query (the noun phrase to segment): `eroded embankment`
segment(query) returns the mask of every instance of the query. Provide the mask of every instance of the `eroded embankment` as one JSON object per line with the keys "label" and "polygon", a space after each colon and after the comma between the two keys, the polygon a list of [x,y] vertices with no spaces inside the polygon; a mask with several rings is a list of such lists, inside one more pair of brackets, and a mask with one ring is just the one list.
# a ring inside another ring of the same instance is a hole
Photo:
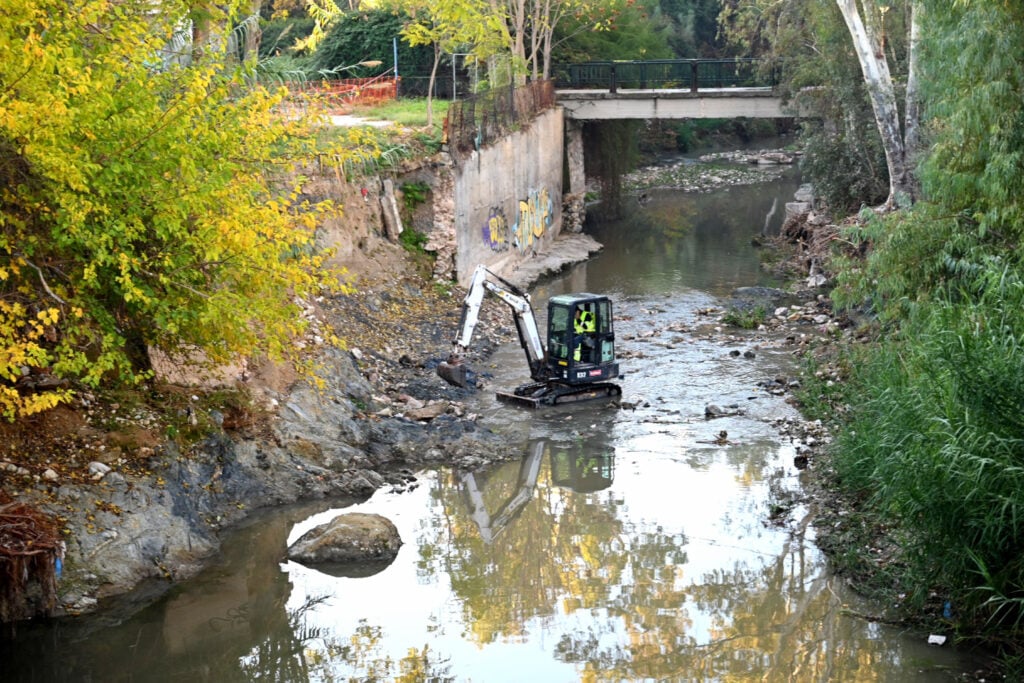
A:
{"label": "eroded embankment", "polygon": [[[82,394],[77,401],[7,431],[7,453],[3,454],[4,489],[55,518],[62,530],[63,553],[55,606],[47,605],[47,590],[32,584],[13,607],[12,620],[42,614],[79,614],[95,610],[102,599],[127,593],[145,581],[149,597],[196,573],[219,546],[220,531],[257,509],[317,497],[365,497],[383,484],[404,485],[422,465],[441,463],[472,469],[491,461],[517,456],[502,439],[479,427],[461,403],[470,390],[450,386],[435,375],[435,364],[447,355],[458,323],[463,293],[456,287],[441,287],[421,276],[404,249],[379,239],[365,239],[365,251],[348,265],[355,291],[319,301],[310,314],[333,325],[345,339],[345,349],[318,347],[320,387],[278,368],[262,368],[249,373],[234,393],[164,387],[147,396],[113,398]],[[600,247],[586,236],[572,236],[516,274],[522,285],[588,256]],[[503,310],[484,310],[468,362],[479,361],[513,333]]]}

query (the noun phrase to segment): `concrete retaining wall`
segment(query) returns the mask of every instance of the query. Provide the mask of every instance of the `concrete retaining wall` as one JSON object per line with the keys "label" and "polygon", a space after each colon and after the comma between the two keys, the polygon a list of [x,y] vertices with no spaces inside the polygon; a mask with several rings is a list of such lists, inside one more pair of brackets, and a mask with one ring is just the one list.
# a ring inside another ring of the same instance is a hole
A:
{"label": "concrete retaining wall", "polygon": [[454,189],[456,255],[455,260],[457,281],[463,286],[467,285],[475,267],[482,262],[499,274],[509,274],[518,263],[547,248],[561,230],[564,120],[562,108],[556,107],[540,115],[525,128],[504,138],[497,143],[475,152],[455,168]]}

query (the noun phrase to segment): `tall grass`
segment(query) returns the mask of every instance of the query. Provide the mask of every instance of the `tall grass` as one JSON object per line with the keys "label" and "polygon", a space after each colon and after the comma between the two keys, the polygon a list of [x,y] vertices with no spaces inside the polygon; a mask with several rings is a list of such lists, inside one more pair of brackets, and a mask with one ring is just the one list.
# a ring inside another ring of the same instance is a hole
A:
{"label": "tall grass", "polygon": [[901,543],[912,604],[922,606],[934,591],[957,607],[960,614],[977,625],[1020,626],[1024,604],[1024,315],[1024,284],[1009,272],[992,269],[970,290],[918,310],[904,325],[898,339],[887,342],[855,369],[854,382],[863,401],[852,408],[852,420],[838,440],[834,465],[842,483],[869,495],[874,509],[892,520]]}

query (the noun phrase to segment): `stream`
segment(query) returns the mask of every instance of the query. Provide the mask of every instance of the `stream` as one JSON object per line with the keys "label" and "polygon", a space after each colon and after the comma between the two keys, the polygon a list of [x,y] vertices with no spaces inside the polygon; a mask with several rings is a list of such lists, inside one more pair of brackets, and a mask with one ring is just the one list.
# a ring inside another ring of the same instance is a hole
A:
{"label": "stream", "polygon": [[[759,233],[775,200],[774,231],[800,180],[790,172],[778,180],[702,194],[652,190],[619,221],[591,221],[586,230],[606,246],[600,255],[533,289],[534,308],[541,316],[551,295],[584,291],[609,295],[615,303],[617,345],[622,371],[623,407],[597,402],[533,411],[497,403],[494,392],[529,380],[519,344],[504,346],[481,369],[490,383],[468,406],[485,426],[522,445],[523,458],[480,471],[426,470],[407,489],[382,489],[362,503],[323,502],[260,513],[230,535],[216,564],[129,617],[113,615],[24,627],[0,667],[2,681],[543,681],[954,681],[978,667],[967,652],[927,645],[928,633],[905,632],[857,616],[876,612],[829,573],[800,494],[802,472],[793,463],[799,446],[783,427],[800,419],[794,407],[758,383],[796,373],[798,360],[782,340],[718,328],[714,314],[737,286],[779,286],[763,269],[751,238]],[[342,511],[378,512],[395,522],[405,543],[392,565],[334,576],[281,559],[287,544]],[[705,418],[707,405],[724,406],[731,416]]]}

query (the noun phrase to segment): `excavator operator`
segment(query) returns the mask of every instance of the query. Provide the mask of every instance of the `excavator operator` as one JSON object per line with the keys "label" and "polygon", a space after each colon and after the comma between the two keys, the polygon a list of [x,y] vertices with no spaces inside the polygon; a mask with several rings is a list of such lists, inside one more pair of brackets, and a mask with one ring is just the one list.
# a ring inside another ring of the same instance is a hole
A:
{"label": "excavator operator", "polygon": [[573,325],[574,325],[574,361],[581,361],[581,348],[583,344],[585,336],[596,332],[596,323],[594,314],[579,307],[575,309]]}

